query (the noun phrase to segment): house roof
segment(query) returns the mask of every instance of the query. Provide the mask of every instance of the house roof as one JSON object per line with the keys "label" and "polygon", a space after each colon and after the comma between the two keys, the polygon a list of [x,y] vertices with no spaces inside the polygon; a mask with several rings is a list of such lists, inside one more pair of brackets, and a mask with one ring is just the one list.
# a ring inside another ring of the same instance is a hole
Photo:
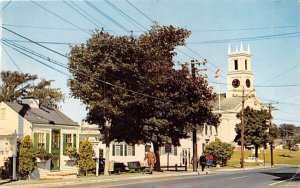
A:
{"label": "house roof", "polygon": [[36,124],[47,124],[60,125],[79,126],[79,125],[57,109],[53,108],[50,108],[42,106],[39,108],[30,108],[29,105],[25,104],[21,104],[14,102],[3,102],[6,104],[21,116],[30,122]]}

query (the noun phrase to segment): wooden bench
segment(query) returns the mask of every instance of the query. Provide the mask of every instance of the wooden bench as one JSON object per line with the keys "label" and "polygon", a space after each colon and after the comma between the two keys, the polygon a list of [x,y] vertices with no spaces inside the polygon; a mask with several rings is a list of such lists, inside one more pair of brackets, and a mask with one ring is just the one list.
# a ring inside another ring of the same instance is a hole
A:
{"label": "wooden bench", "polygon": [[131,162],[127,162],[128,166],[129,172],[143,172],[143,170],[147,167],[143,167],[141,166],[139,161],[135,161]]}

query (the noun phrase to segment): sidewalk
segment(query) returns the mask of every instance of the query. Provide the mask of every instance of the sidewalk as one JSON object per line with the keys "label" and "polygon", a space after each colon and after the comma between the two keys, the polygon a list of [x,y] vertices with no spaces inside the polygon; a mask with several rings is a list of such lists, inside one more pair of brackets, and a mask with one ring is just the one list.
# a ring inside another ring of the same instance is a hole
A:
{"label": "sidewalk", "polygon": [[15,181],[5,182],[7,183],[0,182],[0,187],[3,188],[7,187],[8,188],[14,187],[15,188],[24,188],[28,187],[32,188],[37,187],[41,188],[44,187],[53,187],[65,185],[73,185],[86,184],[98,182],[107,182],[112,181],[129,180],[151,178],[165,177],[184,176],[198,175],[198,172],[190,172],[192,171],[184,172],[175,172],[165,171],[163,172],[155,172],[152,174],[147,174],[135,173],[116,175],[105,176],[103,175],[96,177],[82,177],[71,179],[64,179],[42,180],[25,180]]}

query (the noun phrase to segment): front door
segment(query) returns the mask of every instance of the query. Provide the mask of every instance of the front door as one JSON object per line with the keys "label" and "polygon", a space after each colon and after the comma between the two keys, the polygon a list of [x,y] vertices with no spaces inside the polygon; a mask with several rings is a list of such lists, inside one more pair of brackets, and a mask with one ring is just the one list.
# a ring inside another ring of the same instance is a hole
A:
{"label": "front door", "polygon": [[52,135],[51,150],[52,156],[53,154],[51,161],[51,170],[55,171],[56,170],[60,170],[60,130],[58,129],[53,129],[52,131]]}

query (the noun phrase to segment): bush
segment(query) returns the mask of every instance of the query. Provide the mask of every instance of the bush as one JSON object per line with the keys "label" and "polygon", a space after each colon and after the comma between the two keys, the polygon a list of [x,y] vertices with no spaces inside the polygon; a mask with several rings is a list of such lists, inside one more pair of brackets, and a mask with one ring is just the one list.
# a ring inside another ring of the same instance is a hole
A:
{"label": "bush", "polygon": [[79,156],[79,155],[76,148],[74,147],[67,147],[65,153],[64,151],[64,155],[66,155],[70,157],[71,158],[76,158],[76,160]]}
{"label": "bush", "polygon": [[30,174],[31,173],[36,169],[37,165],[36,157],[37,157],[36,153],[33,148],[33,143],[29,136],[27,135],[20,141],[19,146],[19,162],[18,169],[19,175],[21,179],[28,179]]}
{"label": "bush", "polygon": [[39,160],[47,160],[51,159],[53,155],[47,151],[45,150],[47,149],[40,147],[42,148],[38,148],[36,152],[36,156],[39,158],[41,159]]}
{"label": "bush", "polygon": [[234,146],[233,146],[230,144],[223,142],[220,141],[222,140],[216,139],[215,141],[208,144],[205,149],[204,154],[206,155],[210,155],[210,153],[213,157],[213,161],[214,165],[220,164],[218,165],[224,166],[226,165],[228,160],[230,159],[233,153]]}
{"label": "bush", "polygon": [[81,174],[82,173],[86,176],[90,170],[94,170],[96,166],[94,159],[93,161],[94,151],[92,145],[88,140],[85,140],[80,142],[79,153],[79,158],[78,163]]}

